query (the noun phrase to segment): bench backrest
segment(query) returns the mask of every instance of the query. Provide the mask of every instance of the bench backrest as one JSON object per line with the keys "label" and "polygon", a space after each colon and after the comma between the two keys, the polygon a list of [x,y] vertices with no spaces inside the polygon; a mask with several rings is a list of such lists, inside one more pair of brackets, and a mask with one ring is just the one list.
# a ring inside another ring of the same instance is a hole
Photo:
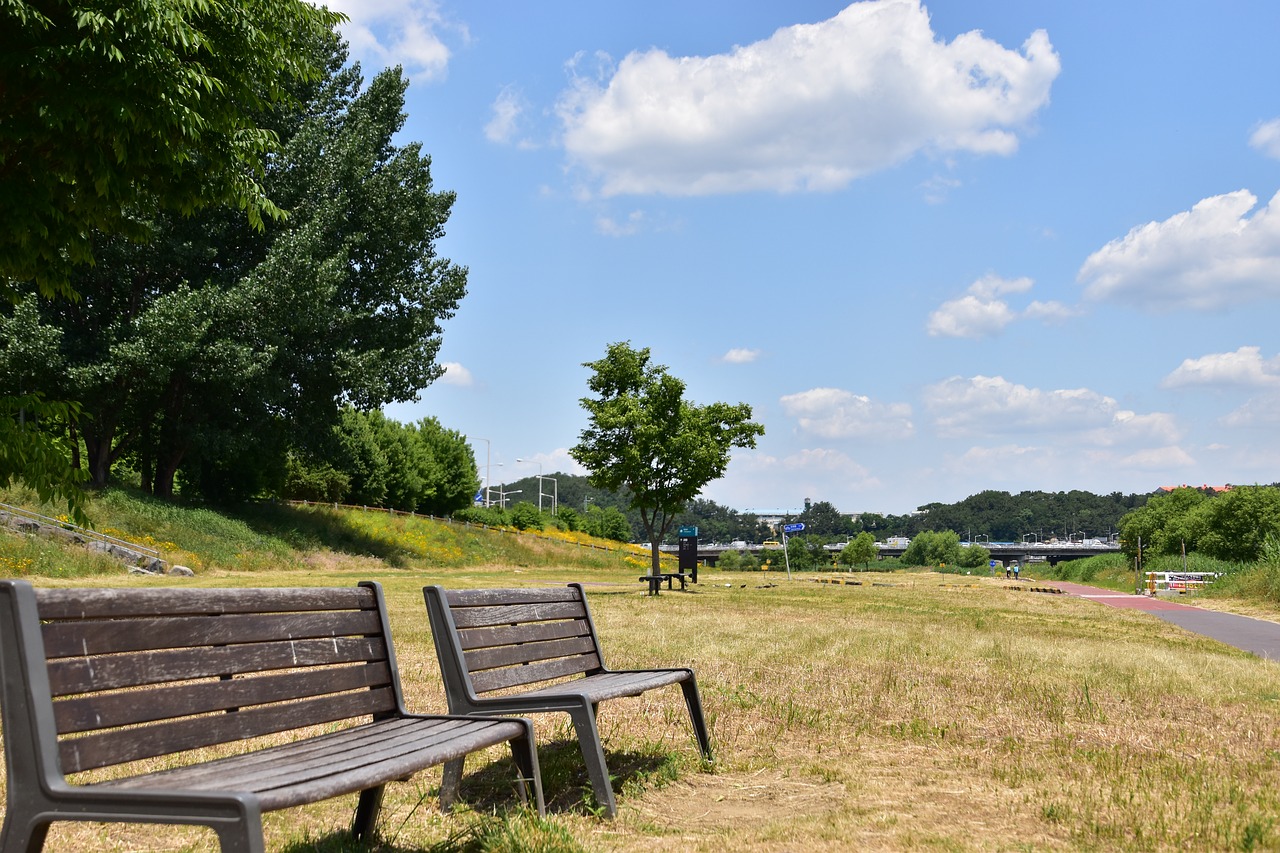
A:
{"label": "bench backrest", "polygon": [[580,583],[561,587],[541,589],[504,589],[448,590],[438,586],[424,588],[428,611],[447,690],[452,695],[460,688],[473,695],[538,683],[563,677],[599,671],[604,665],[594,627]]}
{"label": "bench backrest", "polygon": [[25,757],[52,772],[71,773],[345,720],[384,717],[404,710],[380,587],[371,583],[351,588],[247,589],[35,589],[20,580],[0,582],[0,643],[6,647],[2,655],[5,746],[11,769],[22,757],[9,750],[11,740],[27,739],[34,753]]}

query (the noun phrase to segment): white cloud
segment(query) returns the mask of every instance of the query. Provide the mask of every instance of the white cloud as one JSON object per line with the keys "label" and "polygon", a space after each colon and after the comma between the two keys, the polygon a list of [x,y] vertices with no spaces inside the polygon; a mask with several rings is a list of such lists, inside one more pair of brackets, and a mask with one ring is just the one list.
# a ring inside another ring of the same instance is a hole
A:
{"label": "white cloud", "polygon": [[1086,286],[1085,295],[1089,299],[1124,301],[1152,311],[1180,309],[1218,310],[1249,302],[1280,297],[1280,193],[1251,217],[1246,216],[1257,204],[1257,198],[1246,189],[1201,200],[1189,211],[1181,212],[1164,221],[1139,226],[1090,255],[1078,273],[1077,280]]}
{"label": "white cloud", "polygon": [[465,27],[447,19],[441,12],[437,0],[331,0],[326,4],[330,9],[346,14],[350,20],[339,28],[349,43],[353,58],[377,69],[400,64],[409,77],[430,80],[442,78],[446,72],[451,53],[440,36],[441,31],[449,31],[465,40],[469,37]]}
{"label": "white cloud", "polygon": [[767,39],[711,56],[673,57],[658,49],[632,53],[598,79],[577,77],[558,105],[566,151],[598,184],[600,195],[637,194],[699,195],[751,191],[821,191],[842,188],[859,176],[892,166],[922,151],[1010,155],[1018,148],[1018,130],[1045,104],[1061,64],[1045,32],[1035,30],[1018,51],[1007,49],[974,30],[947,43],[936,38],[920,0],[872,0],[852,4],[829,21],[781,28]]}
{"label": "white cloud", "polygon": [[930,314],[926,322],[926,330],[930,336],[981,339],[1000,333],[1007,325],[1021,318],[1058,321],[1074,316],[1079,312],[1055,301],[1047,302],[1033,301],[1022,311],[1014,310],[1001,296],[1011,293],[1022,293],[1030,290],[1034,284],[1030,278],[1006,279],[991,274],[973,282],[965,296],[945,302]]}
{"label": "white cloud", "polygon": [[1250,138],[1250,145],[1269,157],[1280,159],[1280,117],[1261,124],[1255,129]]}
{"label": "white cloud", "polygon": [[845,390],[830,388],[816,388],[810,390],[782,397],[780,401],[786,414],[796,419],[802,430],[822,437],[835,439],[859,437],[902,438],[911,436],[914,432],[909,404],[898,403],[880,403]]}
{"label": "white cloud", "polygon": [[1116,400],[1088,389],[1043,390],[1012,383],[1001,377],[976,376],[971,378],[954,377],[923,389],[923,401],[926,409],[933,415],[935,428],[943,437],[988,436],[1031,433],[1073,436],[1078,444],[1099,447],[1157,441],[1174,441],[1181,436],[1176,421],[1169,415],[1162,413],[1140,414],[1120,408]]}
{"label": "white cloud", "polygon": [[516,135],[526,106],[523,98],[518,91],[510,87],[506,87],[499,94],[491,106],[492,117],[483,130],[488,141],[504,144],[511,142]]}
{"label": "white cloud", "polygon": [[1264,428],[1271,429],[1280,428],[1280,393],[1272,392],[1255,397],[1222,419],[1224,425],[1237,428]]}
{"label": "white cloud", "polygon": [[603,235],[616,237],[629,236],[639,233],[645,221],[645,213],[638,210],[630,213],[625,220],[619,221],[608,215],[601,215],[596,218],[596,230]]}
{"label": "white cloud", "polygon": [[723,362],[733,364],[743,364],[755,362],[761,353],[759,349],[737,348],[732,348],[725,353],[721,359]]}
{"label": "white cloud", "polygon": [[937,310],[931,313],[927,321],[926,328],[929,336],[956,337],[980,339],[997,333],[1014,320],[1016,316],[1006,303],[1000,300],[989,300],[970,294],[960,298],[943,303]]}
{"label": "white cloud", "polygon": [[473,376],[470,371],[461,364],[457,362],[444,362],[440,365],[444,368],[444,373],[440,380],[442,383],[458,387],[471,387],[474,383]]}
{"label": "white cloud", "polygon": [[1260,348],[1256,346],[1243,346],[1234,352],[1210,354],[1195,359],[1189,358],[1162,380],[1161,387],[1172,388],[1198,385],[1262,387],[1268,387],[1280,384],[1280,358],[1262,359]]}

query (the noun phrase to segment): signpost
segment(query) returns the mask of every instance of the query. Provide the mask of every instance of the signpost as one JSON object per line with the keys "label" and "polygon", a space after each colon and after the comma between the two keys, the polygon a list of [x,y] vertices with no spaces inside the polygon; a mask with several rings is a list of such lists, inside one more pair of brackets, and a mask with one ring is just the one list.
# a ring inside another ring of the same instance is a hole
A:
{"label": "signpost", "polygon": [[693,583],[697,584],[698,556],[698,528],[694,526],[681,526],[678,530],[679,539],[678,558],[678,565],[680,573],[688,573]]}
{"label": "signpost", "polygon": [[783,525],[783,542],[784,558],[787,570],[789,580],[791,576],[789,561],[789,550],[787,546],[787,535],[791,533],[795,533],[803,531],[805,526],[803,523],[797,522]]}

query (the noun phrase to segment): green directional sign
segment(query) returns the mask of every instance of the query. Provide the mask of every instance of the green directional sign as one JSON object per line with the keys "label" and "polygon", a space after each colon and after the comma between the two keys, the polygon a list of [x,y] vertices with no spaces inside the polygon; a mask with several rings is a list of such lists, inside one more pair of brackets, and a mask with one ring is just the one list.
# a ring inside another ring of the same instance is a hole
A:
{"label": "green directional sign", "polygon": [[682,526],[678,528],[678,535],[681,537],[696,537],[698,534],[698,528],[695,526]]}

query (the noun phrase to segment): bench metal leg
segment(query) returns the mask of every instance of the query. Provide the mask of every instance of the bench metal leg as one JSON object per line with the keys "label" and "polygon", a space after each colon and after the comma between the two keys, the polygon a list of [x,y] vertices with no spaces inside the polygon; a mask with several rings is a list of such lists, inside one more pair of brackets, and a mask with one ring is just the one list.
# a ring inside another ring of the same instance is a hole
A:
{"label": "bench metal leg", "polygon": [[0,851],[7,853],[38,853],[42,850],[49,826],[49,821],[24,820],[21,816],[9,811],[5,817],[3,827],[0,831]]}
{"label": "bench metal leg", "polygon": [[700,697],[694,677],[691,673],[689,678],[681,683],[681,687],[701,753],[704,759],[709,762],[714,761],[711,749]]}
{"label": "bench metal leg", "polygon": [[617,811],[616,803],[602,746],[596,725],[595,715],[590,705],[586,703],[580,708],[569,711],[576,733],[597,804],[604,808],[608,817],[612,818],[616,817]]}
{"label": "bench metal leg", "polygon": [[460,794],[460,785],[463,773],[465,759],[462,758],[447,762],[443,766],[442,779],[440,793],[440,803],[441,811],[447,814],[458,801]]}
{"label": "bench metal leg", "polygon": [[545,816],[545,802],[532,723],[525,720],[527,733],[524,737],[512,739],[510,745],[514,761],[518,771],[518,786],[522,802],[528,804],[528,788],[532,785],[534,805],[539,816]]}
{"label": "bench metal leg", "polygon": [[372,837],[378,813],[380,809],[385,791],[385,785],[379,785],[360,792],[358,803],[352,828],[352,836],[358,840]]}

